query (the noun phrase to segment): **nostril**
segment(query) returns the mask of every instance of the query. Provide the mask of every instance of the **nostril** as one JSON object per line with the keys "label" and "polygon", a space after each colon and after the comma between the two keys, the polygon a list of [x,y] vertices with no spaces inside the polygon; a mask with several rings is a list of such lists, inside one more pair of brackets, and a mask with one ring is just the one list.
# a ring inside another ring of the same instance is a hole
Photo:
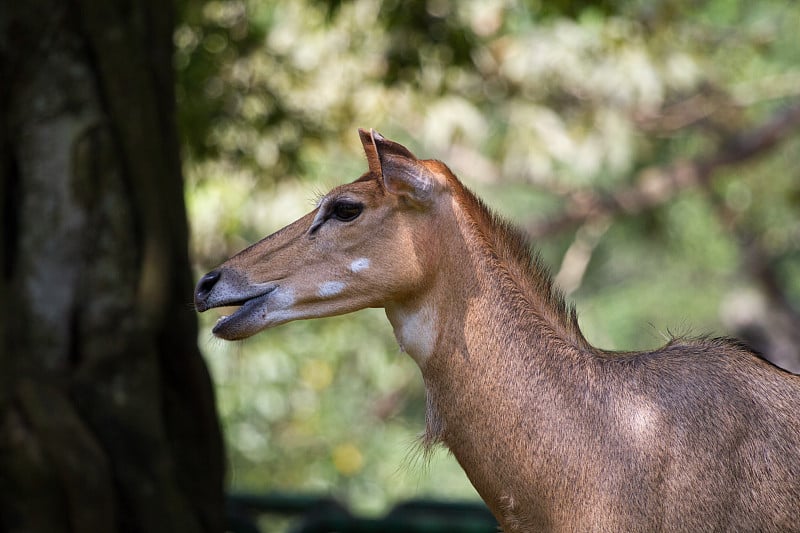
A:
{"label": "nostril", "polygon": [[202,277],[198,282],[195,293],[195,298],[198,302],[206,299],[221,276],[221,271],[211,271]]}

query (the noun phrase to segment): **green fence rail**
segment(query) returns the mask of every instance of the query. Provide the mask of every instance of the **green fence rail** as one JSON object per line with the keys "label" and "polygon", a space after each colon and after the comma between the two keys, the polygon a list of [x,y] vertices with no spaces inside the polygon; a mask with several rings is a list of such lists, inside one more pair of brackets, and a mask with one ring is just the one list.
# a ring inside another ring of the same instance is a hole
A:
{"label": "green fence rail", "polygon": [[227,497],[229,528],[230,533],[261,533],[257,524],[266,517],[293,518],[287,533],[495,533],[498,529],[498,524],[487,508],[481,503],[470,503],[415,500],[400,503],[382,518],[364,518],[355,516],[343,505],[333,498],[301,495],[275,494],[256,495],[250,494],[232,494]]}

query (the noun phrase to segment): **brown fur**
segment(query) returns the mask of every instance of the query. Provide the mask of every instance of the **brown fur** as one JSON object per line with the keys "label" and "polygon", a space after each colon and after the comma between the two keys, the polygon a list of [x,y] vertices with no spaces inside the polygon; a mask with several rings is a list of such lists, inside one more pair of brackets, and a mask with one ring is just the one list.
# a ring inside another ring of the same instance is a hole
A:
{"label": "brown fur", "polygon": [[[451,177],[451,187],[479,245],[481,275],[499,280],[487,306],[502,308],[480,321],[504,324],[495,343],[475,369],[453,368],[460,358],[447,357],[429,361],[426,376],[438,416],[461,424],[446,423],[442,438],[452,450],[507,530],[626,531],[705,531],[752,530],[787,531],[800,528],[800,400],[800,379],[768,364],[736,342],[725,339],[675,339],[661,350],[641,353],[607,353],[590,347],[581,334],[573,310],[567,308],[522,234],[490,213],[478,199]],[[491,390],[503,390],[504,397],[466,407],[462,399],[471,394],[462,385],[482,381]],[[483,418],[494,421],[478,444],[475,436],[461,431]],[[633,446],[625,435],[626,418],[641,416],[641,426],[626,429],[645,433]],[[625,411],[644,404],[644,414]],[[485,376],[500,373],[494,380]]]}

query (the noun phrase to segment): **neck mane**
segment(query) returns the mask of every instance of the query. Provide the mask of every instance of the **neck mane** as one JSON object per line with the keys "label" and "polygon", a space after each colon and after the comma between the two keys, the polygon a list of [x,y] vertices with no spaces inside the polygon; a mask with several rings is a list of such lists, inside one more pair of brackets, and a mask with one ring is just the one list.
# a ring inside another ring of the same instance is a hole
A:
{"label": "neck mane", "polygon": [[494,276],[501,281],[503,294],[521,315],[532,318],[536,327],[544,329],[543,333],[554,336],[580,350],[591,350],[590,346],[581,333],[574,307],[566,304],[563,295],[554,284],[548,269],[542,262],[527,234],[494,213],[475,195],[454,177],[450,183],[456,201],[467,218],[469,228],[478,245],[488,275]]}

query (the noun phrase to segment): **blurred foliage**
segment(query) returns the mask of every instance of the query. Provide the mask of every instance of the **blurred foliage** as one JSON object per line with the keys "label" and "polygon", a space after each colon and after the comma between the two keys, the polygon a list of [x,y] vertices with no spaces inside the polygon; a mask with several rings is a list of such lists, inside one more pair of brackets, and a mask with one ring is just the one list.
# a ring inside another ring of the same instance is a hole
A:
{"label": "blurred foliage", "polygon": [[[749,131],[800,97],[799,3],[786,1],[682,0],[595,2],[488,0],[351,0],[274,2],[266,0],[185,2],[175,37],[179,103],[193,239],[192,250],[199,273],[313,208],[314,196],[361,174],[365,168],[355,128],[372,127],[412,148],[419,156],[441,158],[497,210],[527,227],[570,209],[569,199],[588,193],[605,195],[646,181],[658,169],[724,150],[734,135]],[[398,350],[382,311],[370,310],[346,317],[286,325],[243,343],[227,344],[207,339],[212,316],[205,316],[201,343],[213,369],[228,440],[233,487],[250,489],[334,492],[360,510],[377,511],[395,499],[413,494],[476,497],[455,462],[445,454],[419,460],[414,435],[423,429],[424,393],[415,364]],[[715,169],[709,181],[678,191],[646,209],[615,212],[542,237],[537,244],[578,307],[581,323],[589,340],[607,349],[643,349],[661,344],[667,332],[726,334],[733,327],[728,320],[757,305],[745,295],[762,292],[756,265],[769,269],[791,306],[800,302],[800,175],[800,142],[795,134],[762,156]]]}

